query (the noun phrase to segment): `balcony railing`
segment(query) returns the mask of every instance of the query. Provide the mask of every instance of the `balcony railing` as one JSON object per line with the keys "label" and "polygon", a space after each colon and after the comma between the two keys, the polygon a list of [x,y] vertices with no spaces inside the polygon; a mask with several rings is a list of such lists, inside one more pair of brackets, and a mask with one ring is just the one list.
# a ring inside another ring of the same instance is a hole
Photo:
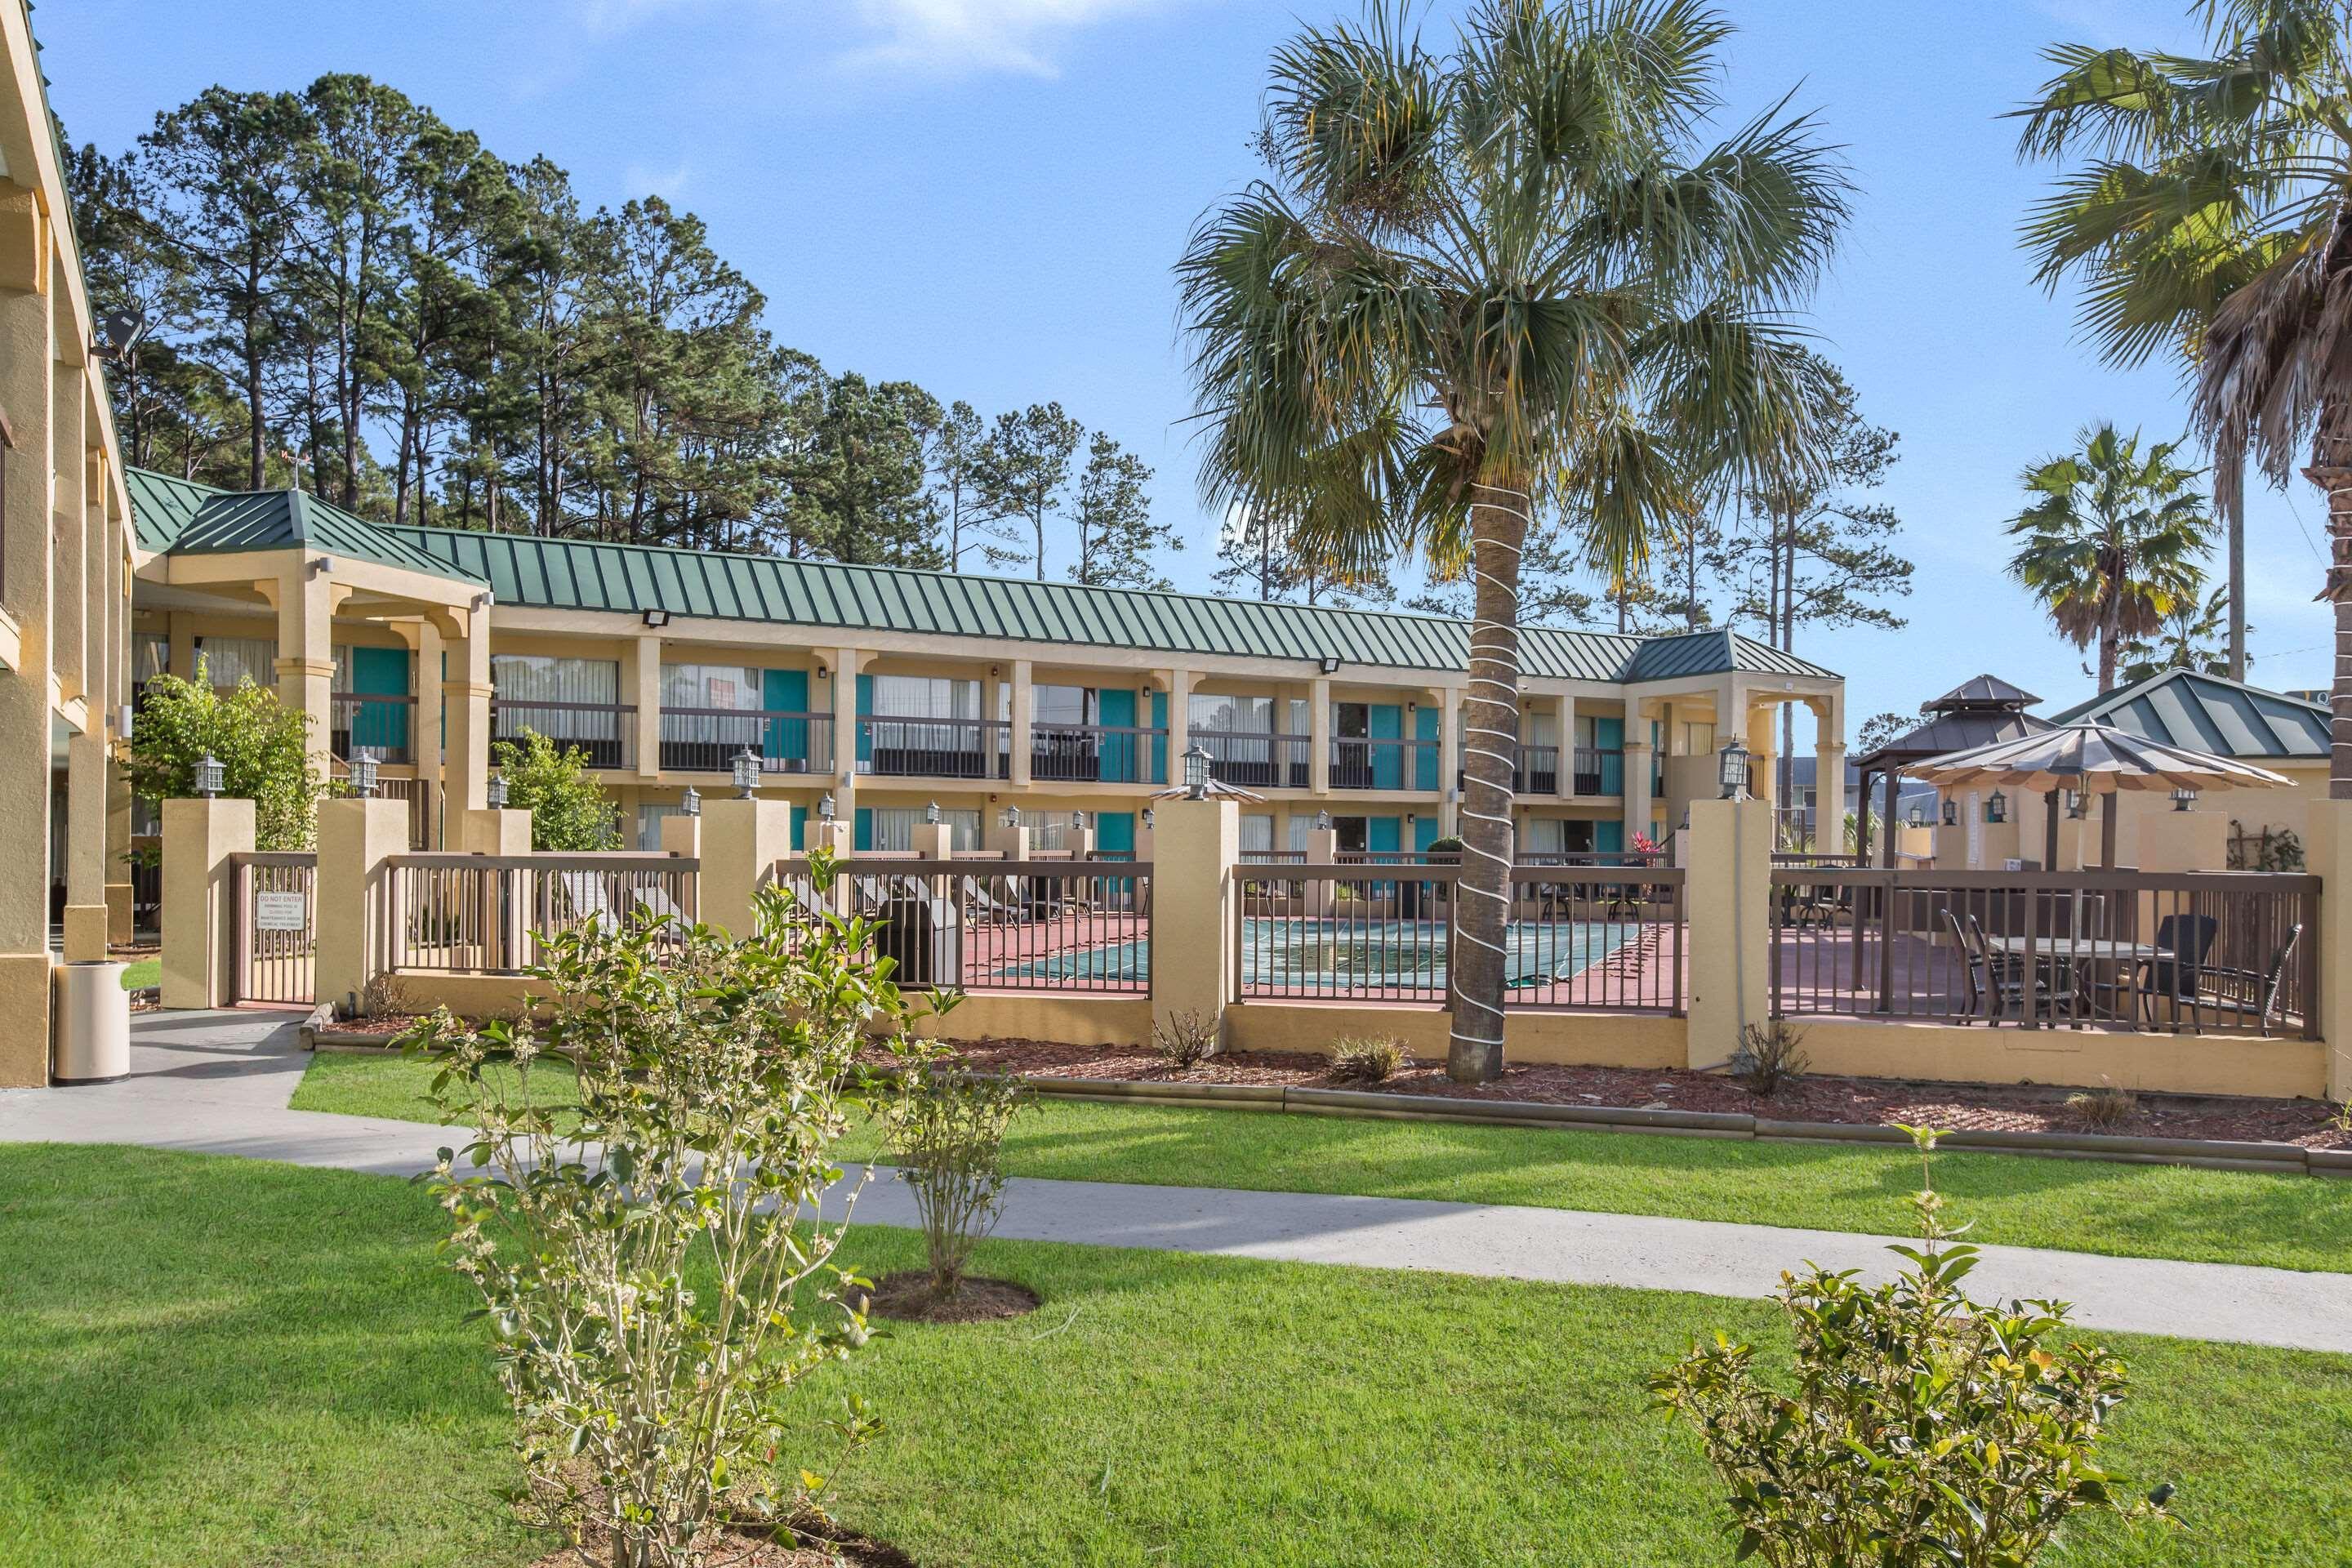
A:
{"label": "balcony railing", "polygon": [[[1146,728],[1044,723],[1032,725],[1031,777],[1037,782],[1165,783],[1168,731]],[[998,776],[1010,776],[1008,768]]]}
{"label": "balcony railing", "polygon": [[403,763],[414,761],[414,729],[417,700],[412,695],[385,695],[336,692],[331,695],[331,748],[334,756],[349,760],[362,747],[378,761]]}
{"label": "balcony railing", "polygon": [[[1535,795],[1556,795],[1559,790],[1560,749],[1553,745],[1522,745],[1517,748],[1512,784],[1514,794]],[[1457,787],[1466,784],[1468,747],[1465,741],[1458,760]]]}
{"label": "balcony railing", "polygon": [[1580,795],[1621,795],[1623,792],[1623,751],[1616,748],[1602,749],[1579,746],[1574,751],[1574,794]]}
{"label": "balcony railing", "polygon": [[810,773],[829,777],[833,772],[835,715],[785,710],[728,709],[665,708],[660,718],[660,766],[664,771],[730,773],[738,758],[748,750],[759,759],[762,773],[787,774]]}
{"label": "balcony railing", "polygon": [[858,772],[876,775],[971,779],[1001,778],[1000,767],[1005,764],[1010,725],[1002,721],[869,717],[859,720],[861,739]]}
{"label": "balcony railing", "polygon": [[1313,740],[1306,736],[1225,731],[1193,731],[1188,742],[1199,744],[1210,756],[1212,776],[1218,782],[1245,787],[1284,787],[1304,789],[1308,787]]}
{"label": "balcony railing", "polygon": [[1333,739],[1329,768],[1329,786],[1334,789],[1361,790],[1433,791],[1438,788],[1437,768],[1438,744],[1433,741],[1348,737]]}
{"label": "balcony railing", "polygon": [[628,705],[493,699],[491,705],[491,741],[519,742],[527,731],[544,735],[561,750],[576,750],[585,754],[589,767],[611,770],[634,767],[635,757],[635,707]]}

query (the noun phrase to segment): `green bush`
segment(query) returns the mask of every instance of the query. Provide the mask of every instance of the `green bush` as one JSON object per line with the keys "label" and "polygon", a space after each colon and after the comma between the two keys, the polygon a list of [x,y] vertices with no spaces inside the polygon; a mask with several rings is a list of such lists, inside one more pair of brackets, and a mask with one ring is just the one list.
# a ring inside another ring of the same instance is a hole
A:
{"label": "green bush", "polygon": [[[546,1019],[463,1028],[444,1011],[403,1037],[408,1049],[441,1062],[431,1090],[445,1119],[474,1125],[474,1141],[442,1154],[428,1181],[452,1220],[447,1262],[478,1289],[518,1424],[518,1445],[541,1521],[591,1541],[610,1538],[614,1565],[685,1563],[719,1510],[755,1510],[781,1523],[816,1510],[827,1483],[804,1433],[787,1432],[774,1413],[782,1395],[816,1366],[849,1356],[867,1341],[862,1318],[842,1297],[865,1283],[834,1262],[863,1179],[843,1184],[833,1153],[854,1111],[890,1118],[898,1090],[857,1067],[872,1030],[918,1063],[926,1052],[907,1033],[912,1010],[871,953],[871,924],[803,911],[773,889],[761,893],[755,935],[739,945],[708,926],[681,932],[646,917],[620,931],[594,921],[551,938],[531,976],[546,997]],[[543,1080],[533,1065],[556,1051],[576,1068],[576,1099]],[[870,1437],[877,1425],[855,1404],[833,1436],[846,1453]]]}
{"label": "green bush", "polygon": [[266,851],[299,850],[315,843],[317,803],[325,786],[309,754],[308,715],[282,705],[274,692],[245,678],[226,696],[214,690],[200,656],[193,681],[163,673],[149,679],[133,727],[126,771],[132,794],[151,803],[195,795],[196,765],[208,752],[224,765],[224,795],[255,801],[257,848]]}
{"label": "green bush", "polygon": [[[2126,1501],[2123,1479],[2100,1469],[2096,1450],[2106,1419],[2129,1389],[2126,1366],[2105,1349],[2069,1341],[2063,1306],[2041,1300],[1979,1305],[1958,1289],[1978,1250],[1951,1241],[1931,1179],[1915,1197],[1924,1245],[1891,1247],[1909,1263],[1895,1281],[1872,1288],[1848,1271],[1785,1276],[1779,1297],[1794,1329],[1797,1390],[1784,1394],[1758,1377],[1752,1348],[1718,1335],[1649,1383],[1661,1408],[1697,1427],[1708,1459],[1728,1485],[1736,1561],[1755,1559],[1774,1568],[2027,1568],[2070,1516],[2085,1509],[2162,1519],[2169,1486],[2143,1501]],[[1938,1133],[1907,1127],[1921,1150],[1924,1173]]]}
{"label": "green bush", "polygon": [[1011,1120],[1025,1101],[1025,1090],[1010,1078],[975,1075],[962,1068],[925,1065],[911,1069],[889,1131],[892,1158],[914,1194],[926,1245],[933,1300],[951,1300],[961,1288],[973,1247],[992,1229],[1001,1212],[1004,1180],[1001,1146]]}
{"label": "green bush", "polygon": [[547,737],[525,729],[518,741],[500,741],[493,747],[493,761],[507,785],[509,808],[531,811],[533,847],[543,852],[589,853],[618,849],[622,842],[616,806],[590,772],[586,754],[576,747],[560,748]]}
{"label": "green bush", "polygon": [[1394,1037],[1345,1037],[1334,1041],[1330,1074],[1336,1080],[1358,1082],[1385,1082],[1413,1059],[1402,1042]]}

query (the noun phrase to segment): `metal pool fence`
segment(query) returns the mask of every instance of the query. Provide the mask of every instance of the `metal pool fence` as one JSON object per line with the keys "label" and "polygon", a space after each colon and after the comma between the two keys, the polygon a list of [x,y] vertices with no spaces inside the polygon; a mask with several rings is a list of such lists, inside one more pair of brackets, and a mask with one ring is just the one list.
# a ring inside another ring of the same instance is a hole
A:
{"label": "metal pool fence", "polygon": [[2315,957],[2319,879],[2293,873],[1948,872],[1793,867],[1771,874],[1771,978],[1774,1012],[1788,1016],[1837,1015],[2141,1031],[2229,1030],[2315,1037],[2320,968]]}

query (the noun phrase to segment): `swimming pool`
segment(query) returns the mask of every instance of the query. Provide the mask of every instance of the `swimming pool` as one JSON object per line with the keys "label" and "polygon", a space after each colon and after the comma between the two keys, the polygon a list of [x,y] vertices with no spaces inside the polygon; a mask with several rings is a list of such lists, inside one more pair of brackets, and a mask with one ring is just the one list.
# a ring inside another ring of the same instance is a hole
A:
{"label": "swimming pool", "polygon": [[[1313,921],[1252,918],[1243,921],[1242,973],[1244,988],[1287,992],[1395,990],[1444,992],[1447,984],[1444,928],[1423,922]],[[1522,988],[1565,982],[1617,952],[1640,933],[1638,922],[1579,921],[1575,922],[1513,922],[1506,931],[1506,984]],[[1143,937],[991,967],[988,974],[997,980],[1045,979],[1102,983],[1141,981],[1149,973],[1150,938]]]}

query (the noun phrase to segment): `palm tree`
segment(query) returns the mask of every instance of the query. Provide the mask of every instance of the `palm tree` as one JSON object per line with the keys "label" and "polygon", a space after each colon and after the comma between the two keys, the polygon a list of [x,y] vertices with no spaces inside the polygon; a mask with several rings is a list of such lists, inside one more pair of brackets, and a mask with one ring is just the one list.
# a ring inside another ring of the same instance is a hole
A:
{"label": "palm tree", "polygon": [[2079,649],[2097,646],[2097,689],[2112,689],[2125,644],[2154,637],[2182,602],[2194,602],[2202,585],[2198,559],[2210,546],[2210,523],[2203,499],[2194,487],[2200,472],[2172,461],[2179,443],[2158,443],[2141,453],[2137,433],[2124,437],[2108,423],[2082,430],[2079,452],[2043,460],[2021,476],[2030,502],[2010,524],[2010,532],[2024,541],[2010,563],[2009,573],[2045,605],[2059,632]]}
{"label": "palm tree", "polygon": [[[2181,109],[2185,101],[2213,93],[2259,63],[2254,40],[2238,37],[2218,44],[2215,58],[2198,59],[2065,43],[2044,52],[2060,71],[2018,115],[2027,121],[2019,146],[2020,157],[2058,161],[2080,152],[2089,155],[2027,216],[2020,238],[2037,261],[2036,280],[2053,291],[2070,275],[2084,284],[2077,322],[2110,366],[2133,370],[2167,350],[2193,384],[2215,316],[2224,301],[2275,258],[2275,239],[2250,229],[2245,208],[2227,193],[2244,175],[2236,153]],[[2215,463],[2212,508],[2227,531],[2227,674],[2243,681],[2247,668],[2243,463]]]}
{"label": "palm tree", "polygon": [[1425,50],[1407,6],[1374,4],[1359,25],[1305,29],[1274,56],[1260,147],[1271,174],[1203,218],[1178,268],[1205,444],[1201,489],[1214,511],[1264,507],[1310,548],[1369,563],[1419,558],[1442,575],[1466,572],[1475,586],[1465,711],[1468,760],[1449,1073],[1464,1080],[1499,1074],[1512,834],[1510,775],[1517,729],[1519,558],[1531,527],[1562,517],[1580,533],[1590,563],[1622,581],[1643,570],[1651,539],[1723,477],[1803,466],[1819,386],[1789,312],[1811,294],[1847,209],[1845,176],[1808,121],[1775,108],[1710,147],[1704,141],[1727,24],[1696,0],[1483,0],[1444,54]]}
{"label": "palm tree", "polygon": [[[2206,0],[2199,6],[2214,55],[2206,60],[2155,57],[2158,71],[2120,52],[2101,57],[2116,78],[2063,112],[2080,135],[2116,141],[2131,120],[2151,118],[2164,128],[2167,144],[2200,150],[2194,182],[2149,195],[2238,234],[2252,268],[2214,307],[2197,363],[2193,413],[2226,485],[2251,453],[2267,477],[2284,487],[2297,466],[2328,500],[2332,558],[2322,596],[2335,605],[2338,648],[2352,647],[2352,58],[2342,0]],[[2352,661],[2337,658],[2330,795],[2352,800]]]}
{"label": "palm tree", "polygon": [[2226,626],[2232,623],[2227,588],[2216,588],[2200,602],[2193,594],[2179,597],[2157,637],[2129,642],[2122,651],[2121,681],[2129,685],[2179,668],[2210,676],[2229,675],[2227,655],[2220,650]]}

